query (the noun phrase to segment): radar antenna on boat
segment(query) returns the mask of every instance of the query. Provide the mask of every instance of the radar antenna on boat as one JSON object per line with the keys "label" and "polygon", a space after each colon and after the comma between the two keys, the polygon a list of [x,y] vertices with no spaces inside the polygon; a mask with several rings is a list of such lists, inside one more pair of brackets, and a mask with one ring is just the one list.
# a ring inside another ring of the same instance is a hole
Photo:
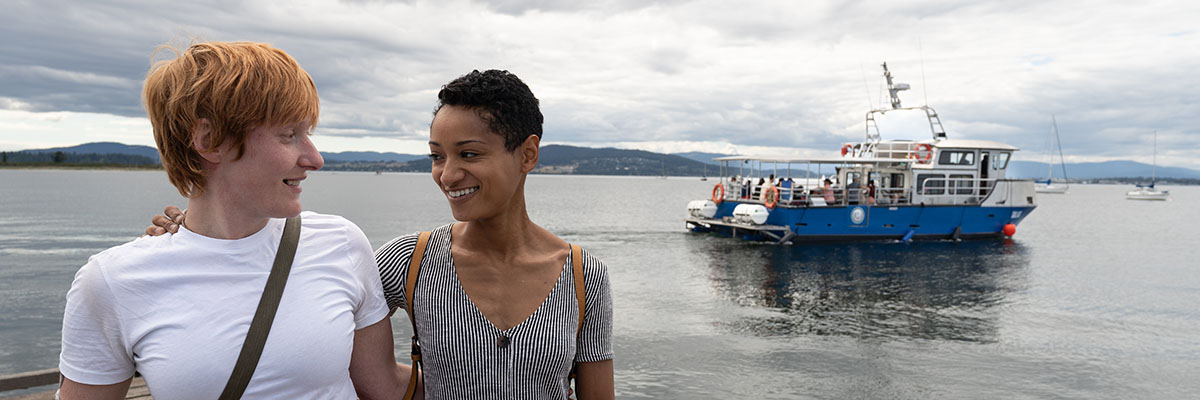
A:
{"label": "radar antenna on boat", "polygon": [[931,130],[934,140],[938,141],[946,139],[946,133],[935,110],[927,105],[923,105],[919,107],[903,107],[900,99],[898,95],[900,91],[908,90],[911,88],[909,84],[893,82],[893,77],[888,68],[886,62],[881,64],[888,87],[891,109],[878,109],[869,111],[866,116],[866,135],[868,144],[872,144],[880,142],[881,138],[874,116],[875,113],[883,114],[889,111],[896,110],[909,110],[920,109],[925,111]]}

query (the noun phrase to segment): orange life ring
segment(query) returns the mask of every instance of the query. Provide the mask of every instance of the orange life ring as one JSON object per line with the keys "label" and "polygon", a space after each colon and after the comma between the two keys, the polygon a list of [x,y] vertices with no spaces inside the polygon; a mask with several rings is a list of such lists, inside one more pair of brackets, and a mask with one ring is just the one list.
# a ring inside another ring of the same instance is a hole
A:
{"label": "orange life ring", "polygon": [[773,209],[778,203],[780,197],[778,189],[774,186],[769,186],[763,194],[764,204],[768,209]]}
{"label": "orange life ring", "polygon": [[[933,153],[931,145],[923,143],[919,144],[916,144],[913,151],[909,154],[909,158],[917,160],[918,163],[922,164],[926,164],[930,162],[932,158]],[[924,158],[919,154],[924,151]]]}
{"label": "orange life ring", "polygon": [[842,146],[841,152],[841,156],[845,156],[849,153],[853,154],[853,146],[849,144]]}
{"label": "orange life ring", "polygon": [[723,200],[725,194],[724,185],[719,183],[714,187],[712,194],[712,198],[713,202],[717,204],[721,204]]}

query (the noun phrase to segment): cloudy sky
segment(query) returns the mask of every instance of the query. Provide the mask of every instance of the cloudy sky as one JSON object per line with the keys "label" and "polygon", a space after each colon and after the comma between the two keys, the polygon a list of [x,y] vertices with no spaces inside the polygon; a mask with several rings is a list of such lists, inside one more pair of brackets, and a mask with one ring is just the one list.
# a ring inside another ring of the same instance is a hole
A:
{"label": "cloudy sky", "polygon": [[[1023,148],[1017,159],[1045,161],[1055,115],[1069,162],[1127,159],[1150,162],[1153,134],[1157,130],[1160,164],[1200,168],[1200,1],[949,1],[686,1],[600,0],[574,3],[543,0],[462,1],[310,0],[288,1],[212,1],[18,0],[6,2],[0,17],[0,151],[111,141],[154,146],[139,98],[141,83],[156,45],[194,41],[266,41],[292,54],[314,78],[322,99],[322,114],[315,141],[323,151],[367,150],[423,153],[438,87],[471,69],[508,69],[522,78],[540,99],[546,119],[545,143],[644,149],[662,152],[703,151],[723,153],[830,156],[842,142],[863,140],[865,111],[884,102],[879,65],[884,60],[898,80],[914,87],[900,95],[906,107],[928,103],[938,111],[950,138],[999,140]],[[893,113],[879,123],[884,138],[926,139],[931,135],[923,118]]]}

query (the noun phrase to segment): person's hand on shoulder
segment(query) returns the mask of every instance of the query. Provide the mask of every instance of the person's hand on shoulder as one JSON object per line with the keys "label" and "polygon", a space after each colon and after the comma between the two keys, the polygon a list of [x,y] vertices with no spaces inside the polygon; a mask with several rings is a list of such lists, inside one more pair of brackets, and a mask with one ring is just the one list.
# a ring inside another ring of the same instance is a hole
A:
{"label": "person's hand on shoulder", "polygon": [[185,211],[175,206],[167,206],[162,214],[154,216],[151,221],[152,225],[146,228],[145,234],[149,236],[159,236],[168,233],[177,233],[179,228],[183,223],[185,219]]}

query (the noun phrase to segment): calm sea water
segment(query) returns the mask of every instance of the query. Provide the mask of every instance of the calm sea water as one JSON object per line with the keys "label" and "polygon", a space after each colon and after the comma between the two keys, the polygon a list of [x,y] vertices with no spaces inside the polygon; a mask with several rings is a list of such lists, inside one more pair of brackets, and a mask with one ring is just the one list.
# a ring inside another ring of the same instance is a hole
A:
{"label": "calm sea water", "polygon": [[[622,398],[922,399],[927,398],[1195,398],[1200,386],[1200,254],[1194,239],[1200,216],[1200,187],[1171,187],[1173,202],[1136,202],[1123,199],[1126,187],[1074,185],[1068,195],[1040,196],[1038,209],[1020,225],[1013,240],[775,246],[688,233],[682,221],[687,201],[707,197],[713,183],[690,178],[531,176],[526,187],[531,217],[550,230],[598,255],[609,266],[614,292],[617,397]],[[75,271],[95,252],[135,238],[162,205],[183,203],[162,172],[102,171],[0,170],[0,375],[57,366],[63,299]],[[398,235],[451,222],[449,209],[427,175],[317,172],[305,183],[305,209],[343,215],[361,226],[375,247]],[[402,315],[393,319],[400,357],[407,351],[408,323]]]}

